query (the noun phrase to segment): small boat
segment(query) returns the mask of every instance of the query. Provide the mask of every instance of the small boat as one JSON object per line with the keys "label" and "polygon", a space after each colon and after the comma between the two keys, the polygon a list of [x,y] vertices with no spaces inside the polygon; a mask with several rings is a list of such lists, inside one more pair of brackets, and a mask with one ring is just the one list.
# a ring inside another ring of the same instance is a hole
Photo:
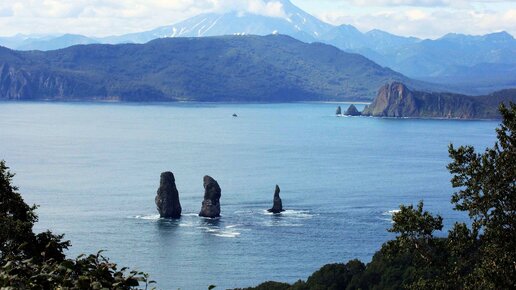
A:
{"label": "small boat", "polygon": [[231,116],[236,117],[237,117],[239,116],[235,113]]}

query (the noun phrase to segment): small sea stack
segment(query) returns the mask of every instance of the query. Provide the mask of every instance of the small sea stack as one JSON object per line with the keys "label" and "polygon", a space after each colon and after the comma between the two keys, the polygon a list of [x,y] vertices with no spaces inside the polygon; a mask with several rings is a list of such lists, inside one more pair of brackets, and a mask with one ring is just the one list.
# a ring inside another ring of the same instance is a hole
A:
{"label": "small sea stack", "polygon": [[284,211],[282,205],[282,201],[279,194],[280,194],[280,189],[278,185],[276,185],[275,192],[274,191],[273,207],[267,211],[275,214],[280,213]]}
{"label": "small sea stack", "polygon": [[339,116],[343,115],[342,114],[342,110],[341,106],[338,106],[336,111],[336,115]]}
{"label": "small sea stack", "polygon": [[220,217],[220,207],[221,189],[219,185],[216,180],[209,176],[204,176],[203,180],[203,184],[205,191],[201,209],[199,216],[204,217],[213,218]]}
{"label": "small sea stack", "polygon": [[165,218],[170,218],[177,219],[181,217],[182,208],[179,199],[179,194],[175,182],[175,178],[172,172],[162,172],[160,179],[160,185],[158,189],[157,194],[155,201],[160,217]]}
{"label": "small sea stack", "polygon": [[350,116],[360,116],[361,114],[361,112],[359,112],[355,105],[351,104],[347,110],[345,114],[345,115]]}

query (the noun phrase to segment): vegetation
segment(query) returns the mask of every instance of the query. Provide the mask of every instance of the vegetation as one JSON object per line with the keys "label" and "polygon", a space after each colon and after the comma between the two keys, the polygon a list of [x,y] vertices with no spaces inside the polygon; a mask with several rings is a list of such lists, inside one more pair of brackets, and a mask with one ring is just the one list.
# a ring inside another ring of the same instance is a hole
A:
{"label": "vegetation", "polygon": [[135,289],[142,285],[145,289],[154,282],[149,280],[147,274],[122,268],[118,270],[118,266],[99,253],[86,256],[82,255],[73,260],[65,257],[64,251],[70,246],[70,241],[63,241],[63,235],[56,235],[49,231],[37,234],[33,233],[33,225],[37,221],[36,206],[28,206],[18,192],[17,188],[11,184],[13,175],[9,170],[4,161],[0,161],[0,289],[7,289]]}
{"label": "vegetation", "polygon": [[362,56],[344,52],[334,47],[318,43],[308,44],[283,35],[265,36],[229,36],[202,38],[176,38],[158,39],[145,44],[96,45],[76,46],[54,51],[13,51],[0,47],[0,99],[43,100],[80,100],[84,101],[101,100],[144,101],[275,102],[372,99],[380,86],[391,80],[398,80],[419,89],[435,86],[412,80],[387,68],[382,67]]}
{"label": "vegetation", "polygon": [[452,162],[447,166],[452,176],[452,186],[457,189],[451,200],[456,210],[467,212],[470,218],[470,223],[456,223],[446,237],[436,237],[434,233],[443,229],[443,219],[424,210],[423,201],[417,205],[401,206],[400,211],[393,215],[393,226],[389,231],[396,233],[396,238],[384,244],[367,266],[356,260],[343,264],[326,265],[314,273],[306,281],[299,281],[292,285],[273,282],[268,282],[248,290],[276,289],[283,290],[353,289],[512,289],[516,289],[516,105],[512,103],[507,107],[501,104],[500,109],[503,120],[501,127],[497,129],[498,142],[491,148],[486,149],[484,153],[477,153],[472,146],[455,147],[450,144],[449,151]]}

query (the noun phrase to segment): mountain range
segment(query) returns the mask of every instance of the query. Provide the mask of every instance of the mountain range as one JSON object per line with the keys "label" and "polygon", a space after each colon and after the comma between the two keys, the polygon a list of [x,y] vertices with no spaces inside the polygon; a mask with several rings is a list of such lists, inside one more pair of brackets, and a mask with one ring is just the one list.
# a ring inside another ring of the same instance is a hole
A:
{"label": "mountain range", "polygon": [[359,54],[347,53],[332,46],[320,43],[309,44],[284,35],[255,36],[248,35],[193,38],[162,38],[143,44],[128,44],[112,45],[102,44],[80,45],[58,50],[46,51],[16,51],[0,47],[0,100],[36,100],[89,101],[94,100],[117,101],[197,101],[262,102],[372,100],[379,86],[392,81],[401,81],[416,89],[427,90],[437,89],[434,85],[410,79],[390,69],[382,67]]}
{"label": "mountain range", "polygon": [[434,40],[397,36],[377,29],[364,33],[350,25],[335,26],[324,22],[297,7],[288,0],[264,0],[281,2],[284,16],[268,16],[238,11],[202,14],[180,22],[148,31],[123,35],[97,38],[69,34],[56,36],[28,36],[0,37],[0,45],[19,50],[51,50],[68,47],[77,44],[103,43],[108,44],[131,43],[144,43],[158,38],[197,37],[232,35],[254,35],[285,34],[305,42],[320,42],[333,45],[347,52],[359,53],[383,66],[388,67],[409,77],[431,82],[453,85],[468,93],[479,94],[498,89],[516,86],[516,41],[512,35],[502,32],[479,36],[456,34],[449,34]]}

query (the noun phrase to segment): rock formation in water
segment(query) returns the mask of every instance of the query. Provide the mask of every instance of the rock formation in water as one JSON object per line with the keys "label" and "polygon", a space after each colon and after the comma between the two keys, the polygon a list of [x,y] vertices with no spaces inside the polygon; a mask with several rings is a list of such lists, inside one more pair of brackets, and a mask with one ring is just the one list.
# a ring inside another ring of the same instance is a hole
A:
{"label": "rock formation in water", "polygon": [[337,116],[342,115],[342,111],[341,106],[338,106],[336,112],[336,114]]}
{"label": "rock formation in water", "polygon": [[278,185],[276,185],[273,202],[273,207],[267,211],[277,214],[275,213],[280,213],[284,211],[282,205],[282,201],[279,194],[280,194],[280,189]]}
{"label": "rock formation in water", "polygon": [[384,85],[379,91],[374,101],[370,105],[366,107],[362,113],[364,115],[383,117],[417,117],[419,113],[415,98],[411,91],[402,83],[394,82],[393,83]]}
{"label": "rock formation in water", "polygon": [[398,82],[394,82],[385,85],[380,89],[374,101],[364,109],[361,115],[381,117],[402,117],[425,118],[478,119],[491,119],[500,118],[498,107],[501,102],[507,103],[516,101],[516,89],[499,91],[487,96],[471,96],[448,93],[436,93],[412,91],[403,84]]}
{"label": "rock formation in water", "polygon": [[358,110],[355,105],[351,104],[347,110],[345,114],[345,115],[350,116],[360,116],[361,114]]}
{"label": "rock formation in water", "polygon": [[176,187],[175,180],[174,176],[172,172],[162,172],[160,179],[160,186],[157,193],[155,200],[158,212],[162,218],[180,218],[182,210],[179,199],[179,195],[178,191]]}
{"label": "rock formation in water", "polygon": [[199,216],[211,218],[220,217],[220,205],[221,189],[219,185],[216,180],[209,176],[204,176],[203,183],[205,189],[204,198]]}

